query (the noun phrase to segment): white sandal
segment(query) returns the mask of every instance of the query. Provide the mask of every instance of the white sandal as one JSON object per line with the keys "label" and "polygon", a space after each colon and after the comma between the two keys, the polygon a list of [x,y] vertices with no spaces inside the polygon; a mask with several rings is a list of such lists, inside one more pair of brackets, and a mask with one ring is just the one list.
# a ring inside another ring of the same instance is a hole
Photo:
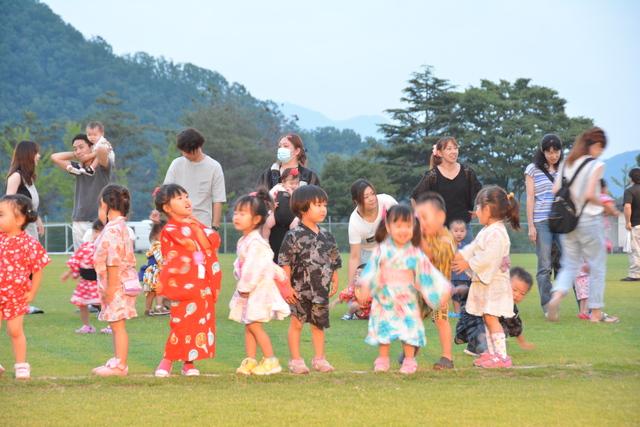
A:
{"label": "white sandal", "polygon": [[30,367],[29,363],[24,362],[26,363],[17,363],[14,365],[15,377],[17,379],[30,379]]}

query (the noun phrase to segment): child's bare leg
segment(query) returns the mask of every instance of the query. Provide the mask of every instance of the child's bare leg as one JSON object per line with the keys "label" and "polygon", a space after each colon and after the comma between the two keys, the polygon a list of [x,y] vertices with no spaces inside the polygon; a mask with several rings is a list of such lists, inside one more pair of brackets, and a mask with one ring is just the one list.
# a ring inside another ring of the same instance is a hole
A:
{"label": "child's bare leg", "polygon": [[15,359],[15,363],[22,363],[26,362],[26,338],[24,334],[23,324],[24,314],[13,319],[7,321],[7,333],[11,341]]}
{"label": "child's bare leg", "polygon": [[456,313],[460,313],[461,309],[461,303],[455,300],[453,302],[454,312]]}
{"label": "child's bare leg", "polygon": [[588,314],[587,303],[588,300],[586,299],[583,299],[579,300],[580,313],[583,314]]}
{"label": "child's bare leg", "polygon": [[324,337],[324,330],[314,325],[311,325],[311,333],[312,343],[314,350],[314,355],[316,359],[324,358],[324,346],[325,342]]}
{"label": "child's bare leg", "polygon": [[451,327],[447,319],[437,318],[433,320],[438,332],[442,352],[442,356],[452,361],[452,334]]}
{"label": "child's bare leg", "polygon": [[501,357],[507,357],[506,346],[506,339],[503,328],[499,321],[498,317],[486,314],[482,316],[489,333],[487,337],[487,341],[491,340],[494,350],[497,355]]}
{"label": "child's bare leg", "polygon": [[296,360],[301,359],[300,350],[300,338],[303,324],[296,317],[292,315],[288,332],[288,344],[290,352],[291,358]]}
{"label": "child's bare leg", "polygon": [[390,344],[379,344],[379,357],[383,358],[387,358],[389,357],[390,349]]}
{"label": "child's bare leg", "polygon": [[84,325],[89,326],[89,311],[88,306],[84,305],[80,306],[79,305],[80,317],[83,324]]}
{"label": "child's bare leg", "polygon": [[403,345],[403,351],[405,358],[412,358],[415,356],[415,352],[417,348],[417,347],[407,344],[403,342],[402,347]]}
{"label": "child's bare leg", "polygon": [[153,305],[153,301],[155,296],[155,292],[149,292],[146,294],[145,301],[145,312],[149,312],[152,309]]}
{"label": "child's bare leg", "polygon": [[128,349],[128,334],[126,330],[126,325],[124,319],[113,322],[109,322],[112,330],[115,357],[119,360],[121,365],[125,366],[127,365]]}
{"label": "child's bare leg", "polygon": [[360,305],[355,301],[354,301],[349,304],[348,314],[351,315],[352,315],[355,313],[360,309]]}
{"label": "child's bare leg", "polygon": [[[255,341],[260,348],[263,354],[263,357],[268,358],[273,357],[274,355],[271,342],[269,336],[264,330],[261,323],[252,323],[246,326],[250,332],[253,336]],[[255,359],[255,348],[253,358]]]}
{"label": "child's bare leg", "polygon": [[250,358],[256,359],[257,345],[256,339],[250,329],[250,325],[245,325],[245,346],[246,356]]}

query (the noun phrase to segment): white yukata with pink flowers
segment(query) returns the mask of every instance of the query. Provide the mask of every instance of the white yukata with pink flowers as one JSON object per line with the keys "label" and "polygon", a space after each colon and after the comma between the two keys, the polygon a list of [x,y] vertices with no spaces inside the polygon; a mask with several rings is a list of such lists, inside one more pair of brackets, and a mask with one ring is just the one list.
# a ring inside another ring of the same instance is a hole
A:
{"label": "white yukata with pink flowers", "polygon": [[[237,322],[245,324],[257,322],[267,322],[273,319],[281,320],[290,315],[290,307],[281,294],[275,281],[286,281],[286,275],[283,269],[273,262],[274,255],[269,245],[256,229],[242,237],[237,244],[237,258],[234,264],[234,275],[238,281],[236,290],[229,304],[230,311],[229,318]],[[241,297],[239,292],[249,293],[249,297]]]}
{"label": "white yukata with pink flowers", "polygon": [[510,318],[515,316],[513,309],[514,304],[510,278],[510,240],[503,221],[497,221],[483,228],[472,242],[459,251],[462,257],[469,263],[471,271],[466,273],[472,278],[472,283],[467,297],[466,310],[469,314],[480,316],[487,314],[498,317]]}

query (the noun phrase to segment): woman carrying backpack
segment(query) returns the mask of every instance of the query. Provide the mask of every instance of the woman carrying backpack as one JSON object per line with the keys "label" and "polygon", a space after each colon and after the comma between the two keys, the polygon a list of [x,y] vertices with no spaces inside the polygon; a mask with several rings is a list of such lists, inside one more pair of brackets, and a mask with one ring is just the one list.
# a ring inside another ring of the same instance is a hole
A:
{"label": "woman carrying backpack", "polygon": [[620,320],[603,312],[606,268],[606,252],[602,217],[607,207],[600,201],[600,180],[603,176],[605,165],[598,158],[605,149],[607,142],[605,132],[597,126],[581,134],[577,139],[566,160],[561,163],[553,188],[554,194],[563,190],[563,178],[565,178],[565,187],[569,183],[570,198],[576,210],[577,224],[573,230],[563,234],[561,239],[562,245],[561,268],[552,291],[552,297],[548,304],[547,318],[551,321],[557,321],[559,316],[559,308],[561,301],[571,288],[583,261],[587,261],[589,265],[590,282],[588,306],[591,312],[590,317],[591,322],[615,323]]}
{"label": "woman carrying backpack", "polygon": [[553,244],[560,246],[560,234],[551,232],[549,228],[549,215],[554,197],[552,189],[558,170],[558,165],[563,159],[561,139],[555,134],[548,134],[543,137],[535,154],[534,161],[527,166],[525,170],[526,206],[529,239],[536,244],[537,268],[537,273],[536,277],[542,309],[546,313],[547,305],[551,298],[552,248]]}

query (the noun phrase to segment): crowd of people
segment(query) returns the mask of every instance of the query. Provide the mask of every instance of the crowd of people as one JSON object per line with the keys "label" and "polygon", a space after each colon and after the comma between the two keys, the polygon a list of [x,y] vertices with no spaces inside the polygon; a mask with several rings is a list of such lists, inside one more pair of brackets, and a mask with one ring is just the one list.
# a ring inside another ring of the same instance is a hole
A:
{"label": "crowd of people", "polygon": [[[363,177],[350,186],[354,209],[349,219],[347,285],[337,297],[341,257],[334,236],[320,226],[327,216],[328,197],[315,173],[306,167],[306,153],[300,136],[287,133],[278,143],[276,162],[258,177],[256,190],[235,200],[232,225],[241,233],[233,273],[237,283],[229,307],[229,318],[243,325],[246,355],[235,372],[245,375],[270,375],[283,371],[264,323],[289,318],[288,343],[290,356],[287,367],[294,375],[311,372],[299,350],[304,324],[310,324],[313,355],[310,368],[321,373],[335,370],[325,353],[325,334],[330,325],[330,312],[341,302],[348,304],[343,320],[368,320],[365,342],[379,348],[372,369],[383,373],[391,368],[390,343],[401,341],[400,373],[416,373],[418,351],[426,345],[424,320],[431,321],[438,333],[441,355],[433,369],[453,369],[452,344],[466,344],[464,352],[474,357],[474,365],[483,368],[511,368],[506,342],[511,335],[524,350],[534,348],[523,336],[523,324],[517,307],[534,283],[524,268],[511,266],[508,228],[520,229],[520,206],[513,194],[495,185],[482,185],[471,166],[459,163],[459,144],[454,137],[443,137],[433,146],[429,167],[411,195],[410,203],[400,203],[390,195],[377,193],[373,184]],[[168,315],[169,331],[164,351],[155,371],[155,377],[170,377],[174,363],[181,363],[182,376],[199,376],[195,362],[216,355],[216,307],[222,275],[217,253],[220,243],[219,229],[226,197],[222,165],[203,152],[204,136],[194,128],[185,129],[177,135],[177,147],[182,155],[171,163],[163,183],[153,193],[155,206],[147,262],[138,272],[130,229],[125,224],[133,201],[127,188],[113,183],[116,156],[100,122],[89,122],[85,133],[72,138],[73,151],[52,154],[53,163],[76,179],[72,217],[74,250],[61,280],[78,279],[70,302],[79,308],[82,325],[75,333],[89,334],[98,332],[90,322],[90,307],[99,306],[98,320],[108,323],[101,331],[113,335],[113,356],[92,372],[98,376],[128,375],[129,339],[125,322],[137,316],[136,297],[145,293],[145,315]],[[544,135],[531,164],[525,169],[526,211],[529,238],[535,243],[538,262],[536,277],[544,316],[550,321],[558,321],[560,302],[573,287],[580,305],[579,318],[609,324],[620,320],[604,312],[606,253],[603,216],[620,214],[602,189],[603,163],[598,159],[608,143],[604,131],[594,127],[578,136],[565,160],[561,139],[555,134]],[[43,270],[51,260],[37,239],[43,232],[36,181],[39,146],[29,140],[16,145],[7,180],[7,194],[0,199],[0,320],[4,320],[14,350],[16,379],[30,378],[23,319],[42,282]],[[623,209],[631,247],[628,281],[640,281],[640,168],[629,172],[633,184],[624,192]],[[557,216],[563,190],[576,210],[571,228]],[[554,252],[561,252],[559,272],[553,283]],[[475,217],[482,228],[474,237],[469,223]],[[458,318],[454,334],[449,318]]]}

